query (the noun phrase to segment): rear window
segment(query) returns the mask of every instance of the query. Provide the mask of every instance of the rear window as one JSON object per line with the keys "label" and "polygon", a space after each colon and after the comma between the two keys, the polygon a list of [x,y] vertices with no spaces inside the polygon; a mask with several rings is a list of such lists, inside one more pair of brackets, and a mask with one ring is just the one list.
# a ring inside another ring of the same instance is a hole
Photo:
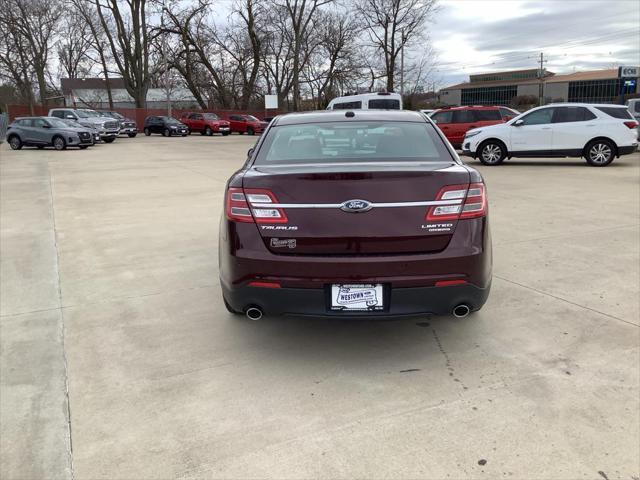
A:
{"label": "rear window", "polygon": [[400,110],[400,104],[399,100],[391,99],[370,99],[368,102],[368,109],[385,109]]}
{"label": "rear window", "polygon": [[591,120],[597,117],[585,107],[568,106],[566,107],[555,107],[552,121],[554,123],[561,123],[578,122]]}
{"label": "rear window", "polygon": [[269,131],[259,151],[255,164],[271,164],[369,162],[417,161],[452,161],[452,157],[433,127],[426,123],[400,122],[378,122],[345,122],[276,126]]}
{"label": "rear window", "polygon": [[360,101],[352,101],[354,102],[349,102],[335,103],[332,108],[332,109],[336,110],[355,109],[361,109],[362,107],[362,102]]}
{"label": "rear window", "polygon": [[634,119],[627,108],[617,107],[594,107],[598,110],[614,118],[621,119]]}
{"label": "rear window", "polygon": [[438,123],[444,123],[442,124],[451,123],[452,121],[452,111],[445,111],[443,112],[434,113],[430,118]]}
{"label": "rear window", "polygon": [[476,117],[477,121],[498,121],[502,120],[499,110],[475,110],[474,113]]}

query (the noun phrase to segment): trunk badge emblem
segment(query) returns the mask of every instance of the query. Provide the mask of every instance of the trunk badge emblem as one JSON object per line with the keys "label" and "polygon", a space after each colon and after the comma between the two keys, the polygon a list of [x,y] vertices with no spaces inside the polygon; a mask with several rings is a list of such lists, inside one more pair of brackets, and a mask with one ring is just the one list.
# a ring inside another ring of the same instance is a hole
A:
{"label": "trunk badge emblem", "polygon": [[354,199],[352,200],[348,200],[341,204],[340,209],[345,212],[354,213],[359,213],[368,211],[372,209],[373,207],[372,203],[368,201],[359,199]]}

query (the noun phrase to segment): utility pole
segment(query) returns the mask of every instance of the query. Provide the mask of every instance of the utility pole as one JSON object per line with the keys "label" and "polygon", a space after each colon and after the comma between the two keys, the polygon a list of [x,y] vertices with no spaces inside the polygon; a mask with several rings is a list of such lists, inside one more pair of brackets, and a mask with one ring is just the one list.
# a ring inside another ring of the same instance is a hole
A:
{"label": "utility pole", "polygon": [[544,100],[544,83],[543,79],[544,73],[544,64],[547,60],[544,60],[544,56],[543,52],[540,52],[540,57],[539,64],[540,64],[538,72],[539,84],[539,105],[542,105]]}

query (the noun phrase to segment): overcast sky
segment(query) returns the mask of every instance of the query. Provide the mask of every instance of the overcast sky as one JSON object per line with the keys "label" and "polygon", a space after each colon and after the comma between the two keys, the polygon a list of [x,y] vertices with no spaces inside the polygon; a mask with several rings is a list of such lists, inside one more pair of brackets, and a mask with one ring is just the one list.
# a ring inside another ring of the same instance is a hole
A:
{"label": "overcast sky", "polygon": [[468,80],[468,74],[514,69],[537,68],[540,52],[544,52],[547,70],[557,73],[570,73],[574,71],[598,69],[640,64],[640,1],[636,0],[467,0],[441,0],[439,9],[429,29],[429,36],[437,54],[437,76],[442,86]]}

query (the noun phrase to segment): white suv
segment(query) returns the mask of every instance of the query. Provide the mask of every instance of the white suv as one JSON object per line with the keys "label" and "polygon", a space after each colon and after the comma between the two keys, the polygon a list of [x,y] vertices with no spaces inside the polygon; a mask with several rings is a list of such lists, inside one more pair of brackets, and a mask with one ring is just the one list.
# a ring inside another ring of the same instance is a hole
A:
{"label": "white suv", "polygon": [[589,165],[596,166],[605,166],[611,163],[615,157],[632,153],[637,149],[636,128],[638,124],[624,105],[600,104],[563,103],[543,106],[532,109],[505,123],[468,130],[462,143],[463,154],[478,158],[484,165],[497,165],[503,162],[505,158],[518,157],[585,157]]}

